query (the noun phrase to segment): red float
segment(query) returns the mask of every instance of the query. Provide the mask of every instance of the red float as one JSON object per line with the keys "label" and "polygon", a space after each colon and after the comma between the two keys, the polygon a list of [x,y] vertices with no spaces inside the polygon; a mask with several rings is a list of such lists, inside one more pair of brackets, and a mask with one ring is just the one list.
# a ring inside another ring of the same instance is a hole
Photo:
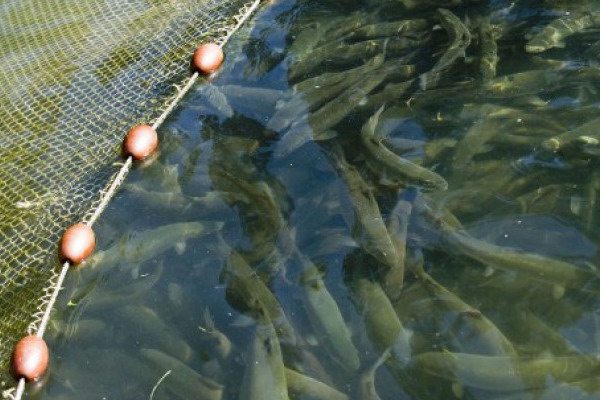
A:
{"label": "red float", "polygon": [[220,46],[214,43],[209,43],[198,46],[193,56],[193,64],[197,70],[204,74],[210,74],[217,70],[220,67],[224,60],[224,54]]}
{"label": "red float", "polygon": [[74,264],[78,264],[84,261],[87,257],[91,255],[95,248],[96,243],[94,231],[87,225],[82,223],[78,223],[68,228],[63,235],[60,246],[60,253],[61,259],[69,261]]}
{"label": "red float", "polygon": [[36,380],[45,373],[48,365],[49,357],[48,347],[42,338],[35,336],[27,336],[18,342],[13,352],[12,366],[14,375],[18,379],[23,377],[30,381]]}
{"label": "red float", "polygon": [[148,125],[137,125],[130,129],[124,141],[123,147],[125,154],[132,157],[137,160],[143,160],[154,152],[158,145],[158,137],[155,129]]}

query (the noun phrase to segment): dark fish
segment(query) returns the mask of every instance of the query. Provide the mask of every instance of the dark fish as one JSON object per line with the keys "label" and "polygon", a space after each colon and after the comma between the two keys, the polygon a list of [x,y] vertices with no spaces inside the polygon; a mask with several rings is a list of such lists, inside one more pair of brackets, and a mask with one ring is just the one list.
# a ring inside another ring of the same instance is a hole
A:
{"label": "dark fish", "polygon": [[557,19],[552,22],[541,31],[534,36],[526,45],[526,51],[532,53],[537,53],[542,52],[554,47],[561,48],[565,46],[564,40],[571,35],[578,33],[590,28],[600,26],[600,13],[595,11],[580,13],[573,13]]}
{"label": "dark fish", "polygon": [[441,24],[447,32],[450,40],[450,45],[431,70],[425,73],[420,76],[420,82],[422,90],[430,89],[437,86],[443,75],[449,68],[453,66],[457,59],[461,57],[465,57],[465,52],[471,41],[471,34],[468,29],[457,16],[447,9],[440,8],[437,11]]}

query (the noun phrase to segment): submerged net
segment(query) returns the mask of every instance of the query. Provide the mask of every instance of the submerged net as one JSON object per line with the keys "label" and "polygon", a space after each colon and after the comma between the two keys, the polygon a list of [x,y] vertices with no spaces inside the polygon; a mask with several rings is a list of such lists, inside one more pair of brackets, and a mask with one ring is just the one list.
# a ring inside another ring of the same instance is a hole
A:
{"label": "submerged net", "polygon": [[0,169],[0,381],[3,387],[14,385],[9,373],[10,356],[14,345],[28,330],[35,329],[56,278],[59,267],[56,255],[57,243],[63,230],[73,223],[89,219],[120,166],[119,147],[125,132],[134,124],[154,122],[178,94],[177,86],[190,75],[189,58],[195,47],[203,41],[223,41],[253,2],[242,0],[0,0]]}

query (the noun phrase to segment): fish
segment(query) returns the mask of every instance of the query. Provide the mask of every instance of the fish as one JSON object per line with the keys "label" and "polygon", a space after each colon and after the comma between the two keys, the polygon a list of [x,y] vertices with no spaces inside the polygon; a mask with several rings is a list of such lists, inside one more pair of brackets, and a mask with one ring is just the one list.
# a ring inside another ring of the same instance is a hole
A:
{"label": "fish", "polygon": [[189,344],[179,337],[179,334],[170,326],[153,310],[145,306],[129,304],[113,311],[112,316],[114,317],[116,327],[126,332],[134,332],[142,338],[144,345],[156,346],[158,349],[163,350],[174,357],[184,362],[190,362],[196,354]]}
{"label": "fish", "polygon": [[495,397],[496,400],[534,400],[542,398],[555,399],[584,400],[594,400],[600,388],[600,379],[595,377],[569,383],[560,383],[544,388],[528,390],[526,393],[518,392]]}
{"label": "fish", "polygon": [[420,187],[426,190],[438,190],[443,191],[447,189],[448,184],[443,177],[427,168],[422,167],[410,161],[399,156],[384,146],[381,139],[376,134],[376,129],[379,122],[379,118],[383,110],[383,106],[364,124],[361,130],[361,140],[368,156],[366,159],[369,166],[378,171],[382,171],[383,176],[387,179],[406,185],[412,185]]}
{"label": "fish", "polygon": [[347,193],[341,193],[342,198],[348,197],[353,216],[352,221],[348,221],[352,230],[352,235],[361,248],[380,262],[387,269],[395,269],[398,261],[398,256],[388,232],[372,189],[364,180],[358,171],[347,162],[340,146],[333,146],[329,154],[332,163],[344,184],[340,189],[347,191]]}
{"label": "fish", "polygon": [[203,223],[197,222],[181,222],[150,229],[140,232],[131,232],[124,235],[118,243],[107,249],[99,251],[87,260],[86,264],[91,268],[102,268],[106,270],[119,266],[125,268],[131,269],[131,265],[139,265],[165,252],[171,248],[184,245],[187,240],[198,236],[215,232],[222,228],[223,223],[219,222],[214,223],[210,222]]}
{"label": "fish", "polygon": [[181,194],[182,190],[180,182],[179,165],[171,164],[163,164],[156,162],[151,164],[145,169],[144,173],[145,179],[139,183],[146,189],[149,190]]}
{"label": "fish", "polygon": [[273,184],[269,184],[257,177],[256,167],[244,158],[244,162],[239,161],[232,165],[225,165],[219,164],[216,158],[210,167],[210,175],[215,185],[221,192],[224,199],[229,205],[238,207],[245,232],[252,244],[252,248],[244,254],[246,260],[252,264],[261,264],[261,273],[271,278],[281,272],[285,260],[279,252],[276,246],[277,240],[285,226],[282,207],[283,203],[272,188]]}
{"label": "fish", "polygon": [[457,320],[463,322],[463,330],[465,326],[470,334],[467,340],[466,346],[474,346],[479,353],[494,356],[516,356],[517,353],[512,343],[497,326],[478,310],[474,308],[465,302],[459,297],[443,286],[426,273],[423,267],[423,261],[421,252],[415,252],[411,260],[408,264],[413,272],[433,299],[447,309],[457,314]]}
{"label": "fish", "polygon": [[291,395],[295,397],[306,396],[316,400],[348,400],[348,396],[334,388],[322,382],[289,368],[285,368],[286,379],[288,386],[288,390]]}
{"label": "fish", "polygon": [[542,148],[546,149],[546,150],[555,152],[561,150],[570,145],[579,141],[583,144],[586,138],[596,139],[595,143],[588,140],[587,142],[593,146],[600,147],[600,135],[598,134],[600,127],[600,118],[595,118],[575,128],[554,136],[545,140],[541,144]]}
{"label": "fish", "polygon": [[277,103],[286,97],[285,92],[281,90],[238,85],[223,85],[218,87],[225,96],[227,100],[236,112],[262,123],[274,112]]}
{"label": "fish", "polygon": [[416,36],[423,33],[429,25],[428,21],[426,19],[419,18],[414,19],[386,22],[381,22],[360,26],[347,33],[343,38],[345,40],[350,40],[357,41],[380,38],[387,38],[395,36],[401,36],[405,35],[410,36]]}
{"label": "fish", "polygon": [[442,55],[435,65],[428,72],[424,73],[420,76],[420,85],[422,90],[427,90],[437,86],[443,75],[456,61],[459,57],[465,57],[465,53],[471,42],[471,34],[467,28],[457,16],[447,9],[440,8],[436,10],[441,24],[448,34],[450,41],[449,47]]}
{"label": "fish", "polygon": [[[158,378],[154,369],[143,360],[122,348],[115,348],[113,343],[105,347],[80,347],[77,352],[77,356],[63,357],[59,364],[55,364],[52,375],[52,386],[64,393],[69,393],[69,399],[77,398],[81,393],[85,393],[85,398],[96,398],[100,399],[104,396],[111,398],[119,398],[124,393],[143,392],[147,398],[146,389],[151,388]],[[102,383],[92,377],[103,377]],[[216,398],[205,399],[203,396],[202,400],[219,400]],[[110,385],[106,385],[107,380],[113,383]],[[86,367],[82,369],[82,363],[86,363]],[[50,386],[45,386],[45,392]],[[161,375],[166,371],[162,370]]]}
{"label": "fish", "polygon": [[[546,256],[576,259],[594,259],[598,253],[598,246],[578,229],[577,225],[564,221],[558,216],[553,216],[549,213],[545,214],[536,213],[520,214],[514,214],[504,216],[487,218],[478,222],[469,224],[467,228],[468,233],[474,237],[494,244],[512,247],[517,247],[527,252],[537,252]],[[534,189],[543,196],[545,187]]]}
{"label": "fish", "polygon": [[363,78],[360,75],[368,72],[384,64],[385,58],[385,54],[377,54],[359,66],[341,71],[329,72],[325,72],[314,77],[308,78],[293,85],[292,88],[295,93],[301,93],[305,94],[312,90],[333,86],[344,81],[350,81],[355,82]]}
{"label": "fish", "polygon": [[409,10],[425,8],[436,7],[442,7],[440,6],[448,7],[457,6],[462,4],[462,0],[399,0],[405,8]]}
{"label": "fish", "polygon": [[381,74],[370,74],[364,79],[352,85],[343,93],[325,104],[315,112],[311,114],[305,119],[299,120],[293,123],[289,129],[280,140],[274,154],[275,158],[282,158],[288,155],[310,140],[319,141],[329,140],[333,137],[330,129],[340,122],[360,104],[367,95],[385,79],[385,76]]}
{"label": "fish", "polygon": [[202,99],[201,103],[202,105],[201,109],[207,109],[210,113],[218,116],[220,120],[232,118],[234,114],[234,109],[228,100],[226,96],[218,86],[208,83],[209,84],[197,85],[193,94],[194,102],[190,101],[190,105],[199,103],[196,99]]}
{"label": "fish", "polygon": [[526,344],[518,346],[521,354],[539,354],[550,353],[556,355],[575,355],[579,353],[576,347],[561,333],[560,329],[549,325],[548,323],[531,311],[515,307],[509,312],[515,316],[511,318],[509,328],[512,334],[519,338],[524,339]]}
{"label": "fish", "polygon": [[215,354],[220,360],[226,360],[231,353],[233,345],[227,336],[219,330],[216,327],[211,316],[210,311],[207,306],[202,316],[203,322],[202,326],[198,326],[202,339],[212,343],[209,349],[210,352]]}
{"label": "fish", "polygon": [[138,185],[132,184],[127,184],[122,186],[126,191],[145,205],[155,210],[165,211],[186,212],[193,208],[196,214],[194,215],[200,215],[211,214],[224,210],[224,204],[221,199],[221,195],[217,191],[209,192],[202,196],[187,196],[180,192],[161,192],[148,190]]}
{"label": "fish", "polygon": [[329,229],[320,229],[314,232],[314,240],[310,243],[304,246],[304,253],[318,258],[344,252],[348,249],[353,249],[358,248],[358,244],[356,242],[349,234],[346,228],[333,228]]}
{"label": "fish", "polygon": [[321,273],[313,263],[305,256],[296,252],[296,256],[303,268],[300,279],[300,285],[303,295],[305,308],[314,333],[325,349],[340,366],[351,371],[357,370],[360,364],[358,352],[352,341],[351,333],[335,300],[330,294],[321,277]]}
{"label": "fish", "polygon": [[291,65],[288,71],[288,80],[293,82],[302,77],[305,77],[321,65],[325,63],[331,63],[342,64],[354,62],[358,59],[364,59],[373,57],[378,54],[385,53],[388,57],[419,46],[426,42],[426,38],[414,38],[400,37],[396,38],[372,39],[349,44],[347,44],[337,41],[333,41],[314,49],[309,56]]}
{"label": "fish", "polygon": [[499,136],[497,126],[498,122],[493,117],[493,113],[499,108],[494,105],[490,105],[481,109],[481,117],[472,124],[463,137],[457,144],[455,148],[452,167],[457,170],[465,168],[469,166],[474,156],[481,153],[491,138],[497,135]]}
{"label": "fish", "polygon": [[545,387],[550,379],[555,382],[560,382],[564,383],[578,381],[596,375],[600,369],[600,362],[594,357],[581,355],[553,357],[499,357],[462,353],[445,352],[426,352],[413,357],[413,366],[435,376],[461,383],[466,386],[495,391],[527,390]]}
{"label": "fish", "polygon": [[358,105],[361,110],[376,110],[388,103],[391,99],[395,99],[397,101],[408,101],[407,95],[410,94],[411,89],[414,89],[417,83],[417,79],[411,79],[407,81],[398,83],[388,83],[379,91],[368,96],[365,102]]}
{"label": "fish", "polygon": [[[82,272],[83,278],[79,285],[83,288],[83,292],[76,291],[70,299],[70,303],[78,306],[82,306],[86,311],[111,310],[120,307],[124,304],[129,304],[150,292],[156,285],[159,281],[164,270],[164,262],[161,260],[153,271],[144,273],[143,276],[139,276],[134,279],[129,279],[124,282],[123,277],[114,274],[110,275],[106,278],[102,277],[98,278],[95,274],[88,274],[86,270]],[[107,286],[113,280],[122,284],[119,287]],[[83,282],[90,282],[92,290]]]}
{"label": "fish", "polygon": [[533,36],[527,43],[525,47],[526,51],[530,53],[540,53],[552,48],[561,48],[565,47],[565,39],[575,34],[590,28],[600,26],[600,13],[596,11],[579,13],[575,12],[556,19],[546,26],[538,33]]}
{"label": "fish", "polygon": [[79,319],[73,320],[69,319],[67,322],[58,320],[53,321],[53,329],[48,333],[54,334],[55,348],[74,344],[87,346],[91,347],[96,346],[104,340],[109,344],[114,340],[113,329],[107,326],[105,322],[99,319]]}
{"label": "fish", "polygon": [[558,89],[565,84],[566,77],[560,70],[552,69],[537,69],[500,76],[486,82],[482,86],[482,95],[489,98],[510,98],[520,96],[533,95]]}
{"label": "fish", "polygon": [[437,160],[449,153],[453,149],[458,145],[458,140],[454,138],[440,138],[438,139],[431,140],[424,144],[423,149],[425,156],[425,160],[429,161]]}
{"label": "fish", "polygon": [[326,14],[326,18],[318,18],[321,20],[325,20],[330,22],[328,25],[326,32],[323,36],[321,42],[335,41],[343,38],[355,30],[370,24],[376,23],[380,20],[375,13],[368,12],[364,10],[354,11],[355,12],[346,13],[342,16],[336,18],[329,13]]}
{"label": "fish", "polygon": [[588,60],[592,60],[596,62],[600,61],[600,40],[598,40],[588,48],[585,50],[584,55]]}
{"label": "fish", "polygon": [[362,373],[359,379],[357,391],[357,400],[381,400],[377,392],[375,382],[375,375],[377,370],[386,360],[390,355],[390,348],[382,353],[380,357],[366,370]]}
{"label": "fish", "polygon": [[247,362],[239,394],[239,398],[243,400],[289,400],[286,375],[278,337],[273,326],[269,320],[268,313],[258,301],[253,307],[257,321],[256,331],[246,358]]}
{"label": "fish", "polygon": [[326,31],[326,28],[324,24],[319,22],[313,22],[302,27],[302,30],[292,36],[293,41],[289,47],[288,51],[294,59],[300,60],[306,57],[318,46]]}
{"label": "fish", "polygon": [[595,214],[598,192],[600,189],[600,174],[598,171],[594,171],[591,176],[587,185],[586,184],[585,192],[587,204],[587,209],[584,215],[584,221],[586,230],[589,234],[592,230],[595,225],[594,223],[596,219]]}
{"label": "fish", "polygon": [[224,279],[227,285],[229,290],[233,291],[248,308],[252,309],[253,306],[259,302],[269,318],[270,322],[274,325],[277,333],[284,342],[293,346],[296,342],[296,335],[280,303],[270,289],[238,253],[232,250],[227,260],[226,266],[223,272]]}
{"label": "fish", "polygon": [[408,224],[412,210],[412,205],[418,191],[414,188],[407,188],[400,196],[394,208],[388,217],[387,228],[389,234],[396,251],[398,259],[395,268],[386,271],[382,279],[384,289],[389,298],[394,301],[400,296],[404,281],[405,268],[404,264],[406,252],[406,244]]}
{"label": "fish", "polygon": [[390,362],[395,364],[403,368],[409,364],[412,356],[411,343],[412,331],[404,326],[397,315],[391,302],[383,290],[380,284],[372,281],[364,276],[355,277],[352,284],[352,288],[355,298],[355,302],[362,315],[367,334],[377,350],[382,354],[389,351],[390,358]]}
{"label": "fish", "polygon": [[499,60],[497,39],[499,35],[498,32],[498,28],[491,24],[489,17],[483,17],[479,23],[477,31],[480,44],[479,47],[480,52],[479,71],[482,81],[486,82],[494,78],[497,72],[497,67]]}
{"label": "fish", "polygon": [[202,400],[221,400],[223,395],[223,386],[215,381],[200,374],[190,367],[177,359],[156,349],[142,348],[140,351],[141,356],[146,359],[158,369],[162,375],[166,371],[172,371],[162,383],[162,387],[166,388],[177,396],[187,399],[192,398]]}
{"label": "fish", "polygon": [[346,71],[334,73],[325,73],[314,78],[310,78],[304,81],[294,85],[294,94],[290,100],[279,106],[275,114],[270,118],[266,128],[278,132],[283,131],[300,118],[306,118],[306,114],[317,109],[325,103],[341,93],[351,85],[362,80],[364,75],[368,73],[382,64],[384,60],[384,55],[378,55],[361,66]]}
{"label": "fish", "polygon": [[[493,266],[526,274],[536,279],[549,283],[558,287],[564,287],[595,292],[599,275],[594,271],[563,261],[547,257],[534,253],[528,253],[512,248],[499,246],[474,238],[466,233],[455,231],[445,231],[445,239],[459,251],[472,258],[487,265]],[[588,288],[588,284],[593,286]]]}
{"label": "fish", "polygon": [[[315,346],[309,344],[306,342],[314,340],[312,335],[299,335],[296,348],[295,349],[297,360],[286,361],[286,368],[292,369],[305,375],[309,375],[313,378],[329,386],[335,386],[334,382],[330,375],[336,371],[324,367],[321,359],[314,353],[318,353],[321,349]],[[305,321],[299,319],[293,322],[300,323],[305,323]]]}

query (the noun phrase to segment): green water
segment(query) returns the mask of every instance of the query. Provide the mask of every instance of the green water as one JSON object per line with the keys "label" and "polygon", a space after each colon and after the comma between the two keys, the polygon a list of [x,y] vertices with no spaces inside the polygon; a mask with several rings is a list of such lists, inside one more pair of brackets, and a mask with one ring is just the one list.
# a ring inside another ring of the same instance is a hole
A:
{"label": "green water", "polygon": [[[160,153],[154,160],[137,165],[97,225],[98,254],[67,279],[47,337],[52,355],[50,373],[32,397],[52,399],[287,399],[310,399],[600,399],[600,339],[596,193],[600,187],[598,103],[600,3],[592,1],[367,1],[363,4],[280,0],[264,6],[226,47],[226,66],[210,83],[202,82],[187,96],[160,132]],[[308,384],[321,398],[303,392],[293,370],[327,385]],[[568,35],[560,29],[572,22]]]}

